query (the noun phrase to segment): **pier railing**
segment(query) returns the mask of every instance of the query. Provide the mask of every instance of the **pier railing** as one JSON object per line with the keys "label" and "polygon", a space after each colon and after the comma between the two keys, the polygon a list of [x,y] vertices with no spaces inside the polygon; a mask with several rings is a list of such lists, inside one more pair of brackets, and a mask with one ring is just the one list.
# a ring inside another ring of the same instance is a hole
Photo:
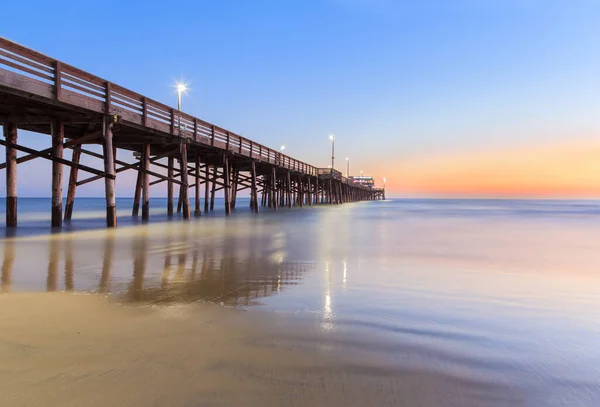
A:
{"label": "pier railing", "polygon": [[0,37],[0,85],[29,93],[97,113],[118,116],[126,123],[167,134],[173,137],[180,137],[196,143],[215,147],[282,167],[306,175],[318,176],[317,168],[220,127],[195,117],[96,76]]}

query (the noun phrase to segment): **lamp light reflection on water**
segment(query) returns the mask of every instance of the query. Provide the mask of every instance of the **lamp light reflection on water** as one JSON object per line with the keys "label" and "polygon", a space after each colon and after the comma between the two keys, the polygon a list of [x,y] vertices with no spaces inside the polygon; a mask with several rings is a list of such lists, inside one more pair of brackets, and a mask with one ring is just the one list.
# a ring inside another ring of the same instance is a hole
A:
{"label": "lamp light reflection on water", "polygon": [[333,321],[332,300],[332,290],[331,271],[329,262],[326,262],[325,268],[326,288],[323,309],[323,317],[321,325],[321,330],[326,331],[333,331],[334,327]]}

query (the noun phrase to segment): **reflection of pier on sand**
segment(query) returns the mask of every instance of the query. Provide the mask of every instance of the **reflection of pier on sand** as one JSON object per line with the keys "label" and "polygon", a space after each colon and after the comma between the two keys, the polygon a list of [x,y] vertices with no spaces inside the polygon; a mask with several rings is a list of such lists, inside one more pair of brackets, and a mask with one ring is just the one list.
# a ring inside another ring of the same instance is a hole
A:
{"label": "reflection of pier on sand", "polygon": [[7,239],[1,242],[3,255],[0,292],[44,290],[42,281],[43,269],[47,270],[45,291],[84,291],[114,294],[120,301],[129,302],[163,304],[208,301],[232,305],[249,305],[257,303],[257,299],[277,293],[287,285],[298,283],[305,272],[312,268],[310,264],[286,260],[286,232],[262,233],[253,229],[252,234],[233,230],[219,233],[220,238],[208,237],[193,227],[167,223],[159,225],[147,225],[126,229],[85,232],[74,234],[58,234],[30,239]]}

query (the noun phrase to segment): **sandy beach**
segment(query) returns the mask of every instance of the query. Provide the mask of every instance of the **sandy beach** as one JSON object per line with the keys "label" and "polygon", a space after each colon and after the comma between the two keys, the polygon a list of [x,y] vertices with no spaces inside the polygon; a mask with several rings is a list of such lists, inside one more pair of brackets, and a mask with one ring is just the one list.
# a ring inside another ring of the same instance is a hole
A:
{"label": "sandy beach", "polygon": [[165,307],[159,306],[128,307],[116,304],[104,296],[61,293],[38,293],[34,294],[7,294],[0,297],[0,406],[269,406],[405,406],[467,405],[459,400],[473,400],[477,393],[491,390],[471,386],[458,380],[421,372],[401,372],[361,360],[359,351],[342,359],[332,354],[328,345],[311,349],[310,332],[295,333],[277,323],[269,326],[262,313],[242,311],[206,304]]}

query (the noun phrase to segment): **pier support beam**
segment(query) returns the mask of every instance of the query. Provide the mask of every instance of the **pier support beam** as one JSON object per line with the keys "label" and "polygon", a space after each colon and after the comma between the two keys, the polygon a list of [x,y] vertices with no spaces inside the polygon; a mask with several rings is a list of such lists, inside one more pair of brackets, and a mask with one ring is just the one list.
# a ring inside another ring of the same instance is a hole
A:
{"label": "pier support beam", "polygon": [[107,227],[111,228],[116,227],[117,222],[116,219],[116,209],[115,186],[115,165],[113,143],[112,123],[107,119],[103,122],[104,160],[104,167],[105,173],[111,177],[105,177],[105,188],[106,210]]}
{"label": "pier support beam", "polygon": [[298,202],[300,207],[303,207],[304,196],[303,189],[303,184],[302,175],[298,175]]}
{"label": "pier support beam", "polygon": [[169,156],[167,163],[167,204],[167,213],[169,217],[173,216],[174,208],[173,186],[174,170],[174,160],[173,156]]}
{"label": "pier support beam", "polygon": [[288,208],[292,209],[292,201],[291,197],[292,193],[291,188],[291,174],[288,170],[286,175],[287,177],[286,183],[287,195],[287,204]]}
{"label": "pier support beam", "polygon": [[[70,221],[72,217],[73,208],[76,189],[76,185],[78,176],[78,167],[72,166],[70,169],[69,182],[68,187],[66,204],[64,218],[65,221]],[[79,164],[80,159],[81,155],[81,145],[77,145],[73,148],[72,155],[72,163],[76,165]]]}
{"label": "pier support beam", "polygon": [[225,212],[226,216],[229,216],[231,211],[230,202],[230,191],[231,187],[230,182],[231,181],[230,176],[230,172],[229,159],[226,153],[223,158],[223,168],[224,190],[224,198]]}
{"label": "pier support beam", "polygon": [[139,213],[139,209],[142,189],[143,175],[143,170],[142,166],[143,166],[141,159],[137,171],[137,176],[134,195],[134,199],[132,212],[132,216],[137,217]]}
{"label": "pier support beam", "polygon": [[201,216],[200,203],[200,167],[200,157],[198,153],[196,153],[195,158],[195,210],[194,212],[195,216]]}
{"label": "pier support beam", "polygon": [[[53,160],[52,167],[52,211],[51,215],[52,221],[52,227],[62,227],[62,176],[63,164],[53,158],[63,159],[64,125],[62,121],[57,119],[52,119],[52,156]],[[113,174],[114,172],[114,163],[113,165]]]}
{"label": "pier support beam", "polygon": [[272,169],[272,200],[273,208],[276,212],[278,210],[277,193],[277,186],[276,169],[274,166]]}
{"label": "pier support beam", "polygon": [[188,162],[187,158],[188,144],[184,142],[181,145],[181,152],[180,165],[181,179],[182,185],[180,185],[180,199],[182,203],[183,215],[183,219],[190,219],[189,191],[188,172]]}
{"label": "pier support beam", "polygon": [[209,197],[210,177],[210,167],[207,163],[205,166],[205,185],[204,183],[205,189],[205,193],[204,210],[205,214],[207,214],[209,210]]}
{"label": "pier support beam", "polygon": [[257,182],[256,169],[255,162],[252,162],[251,167],[251,207],[255,213],[259,213],[258,200]]}
{"label": "pier support beam", "polygon": [[143,148],[141,161],[142,179],[142,188],[143,192],[142,201],[142,220],[147,221],[149,220],[149,190],[150,186],[148,170],[150,166],[150,144],[144,144]]}
{"label": "pier support beam", "polygon": [[[5,149],[6,159],[6,228],[17,227],[17,150],[7,145]],[[18,131],[15,123],[9,122],[3,124],[4,137],[7,143],[17,144]]]}
{"label": "pier support beam", "polygon": [[216,188],[217,176],[218,172],[217,169],[217,165],[213,166],[213,172],[212,185],[210,203],[210,211],[213,211],[214,209],[215,198]]}
{"label": "pier support beam", "polygon": [[232,172],[232,179],[231,202],[231,209],[235,209],[237,197],[237,193],[239,181],[239,169],[235,168]]}

